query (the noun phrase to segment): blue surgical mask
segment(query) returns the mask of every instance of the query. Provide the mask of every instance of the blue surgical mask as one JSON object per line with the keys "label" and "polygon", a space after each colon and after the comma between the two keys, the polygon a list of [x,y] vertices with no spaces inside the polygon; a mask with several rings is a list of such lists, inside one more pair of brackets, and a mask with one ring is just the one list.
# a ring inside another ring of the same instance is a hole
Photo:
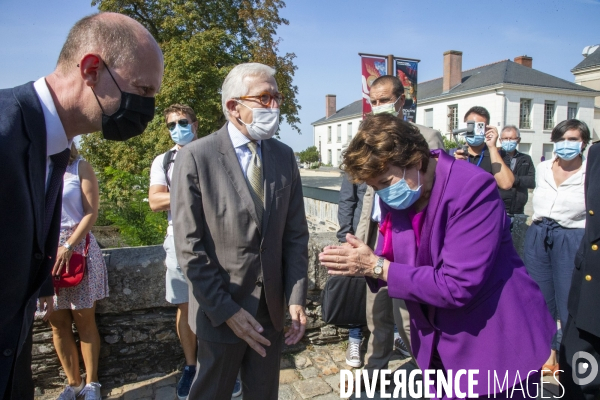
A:
{"label": "blue surgical mask", "polygon": [[518,144],[516,140],[505,140],[501,142],[502,148],[502,149],[509,153],[514,151],[517,147],[517,143]]}
{"label": "blue surgical mask", "polygon": [[376,191],[381,200],[393,209],[400,210],[406,209],[413,205],[419,198],[421,193],[420,174],[418,172],[418,186],[416,190],[411,189],[404,178],[405,174],[405,169],[404,171],[403,178],[398,182],[383,189]]}
{"label": "blue surgical mask", "polygon": [[557,155],[557,156],[566,161],[571,160],[578,156],[581,152],[582,142],[569,141],[565,140],[563,141],[554,143],[554,151]]}
{"label": "blue surgical mask", "polygon": [[181,146],[183,146],[191,142],[194,138],[194,134],[191,127],[191,124],[189,124],[185,127],[183,127],[179,124],[176,124],[175,128],[170,132],[173,141]]}
{"label": "blue surgical mask", "polygon": [[466,136],[466,142],[471,146],[476,147],[484,143],[485,139],[485,135],[476,135],[472,136]]}

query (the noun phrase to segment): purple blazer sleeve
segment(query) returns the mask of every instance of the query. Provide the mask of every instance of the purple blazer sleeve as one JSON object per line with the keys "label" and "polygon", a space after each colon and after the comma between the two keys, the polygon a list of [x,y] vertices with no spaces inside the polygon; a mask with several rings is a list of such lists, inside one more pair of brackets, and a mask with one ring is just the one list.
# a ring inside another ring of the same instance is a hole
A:
{"label": "purple blazer sleeve", "polygon": [[442,308],[456,308],[464,306],[476,295],[485,282],[495,264],[497,254],[501,243],[505,217],[504,206],[499,196],[494,178],[488,174],[473,174],[466,183],[464,174],[455,174],[449,180],[443,199],[437,204],[429,204],[427,212],[435,212],[436,216],[430,231],[422,233],[432,235],[430,249],[420,249],[431,252],[432,265],[423,265],[415,266],[415,262],[399,260],[395,254],[395,262],[391,263],[388,273],[388,289],[390,297],[405,299],[427,304]]}

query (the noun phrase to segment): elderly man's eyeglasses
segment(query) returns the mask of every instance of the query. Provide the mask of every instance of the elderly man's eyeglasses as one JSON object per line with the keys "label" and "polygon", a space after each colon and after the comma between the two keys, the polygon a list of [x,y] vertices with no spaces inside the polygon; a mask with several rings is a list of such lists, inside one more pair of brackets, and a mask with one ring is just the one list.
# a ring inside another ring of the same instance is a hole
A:
{"label": "elderly man's eyeglasses", "polygon": [[270,106],[274,100],[279,106],[283,102],[284,98],[282,94],[273,95],[267,92],[264,92],[258,95],[245,96],[241,96],[234,99],[241,100],[258,100],[262,106]]}
{"label": "elderly man's eyeglasses", "polygon": [[185,128],[186,127],[189,125],[189,121],[186,119],[180,119],[180,120],[167,123],[167,128],[171,131],[173,131],[178,123],[180,126]]}

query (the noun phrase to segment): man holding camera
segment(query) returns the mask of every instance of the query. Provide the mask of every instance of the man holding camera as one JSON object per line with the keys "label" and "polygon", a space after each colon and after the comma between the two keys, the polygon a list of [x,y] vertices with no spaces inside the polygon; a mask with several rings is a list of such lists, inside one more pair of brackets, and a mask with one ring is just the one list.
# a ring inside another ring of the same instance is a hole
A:
{"label": "man holding camera", "polygon": [[[510,168],[505,164],[501,153],[496,146],[499,135],[495,127],[489,125],[490,121],[490,114],[484,107],[476,106],[468,110],[464,117],[464,121],[475,121],[474,135],[466,135],[467,147],[467,152],[459,148],[454,153],[454,158],[465,160],[480,167],[493,175],[499,188],[505,190],[510,190],[513,186],[515,178]],[[485,128],[481,125],[485,122]]]}

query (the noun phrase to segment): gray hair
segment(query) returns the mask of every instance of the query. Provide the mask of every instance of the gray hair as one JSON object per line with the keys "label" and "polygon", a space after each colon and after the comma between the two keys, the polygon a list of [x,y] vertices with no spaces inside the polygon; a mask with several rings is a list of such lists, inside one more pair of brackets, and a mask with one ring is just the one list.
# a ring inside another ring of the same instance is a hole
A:
{"label": "gray hair", "polygon": [[508,130],[514,130],[516,133],[518,139],[520,136],[520,131],[517,126],[513,125],[506,125],[502,130],[500,134],[505,131]]}
{"label": "gray hair", "polygon": [[140,42],[142,32],[147,31],[143,26],[136,21],[119,14],[109,13],[97,13],[85,17],[78,21],[71,29],[60,53],[57,64],[57,68],[65,73],[76,66],[82,56],[88,53],[99,52],[103,60],[109,67],[113,68],[134,62]]}
{"label": "gray hair", "polygon": [[225,79],[221,90],[222,98],[222,106],[223,112],[226,118],[229,118],[229,113],[226,104],[228,100],[248,94],[249,89],[245,84],[244,79],[249,76],[256,77],[269,78],[275,75],[275,69],[263,64],[257,63],[244,63],[236,66],[231,70]]}

